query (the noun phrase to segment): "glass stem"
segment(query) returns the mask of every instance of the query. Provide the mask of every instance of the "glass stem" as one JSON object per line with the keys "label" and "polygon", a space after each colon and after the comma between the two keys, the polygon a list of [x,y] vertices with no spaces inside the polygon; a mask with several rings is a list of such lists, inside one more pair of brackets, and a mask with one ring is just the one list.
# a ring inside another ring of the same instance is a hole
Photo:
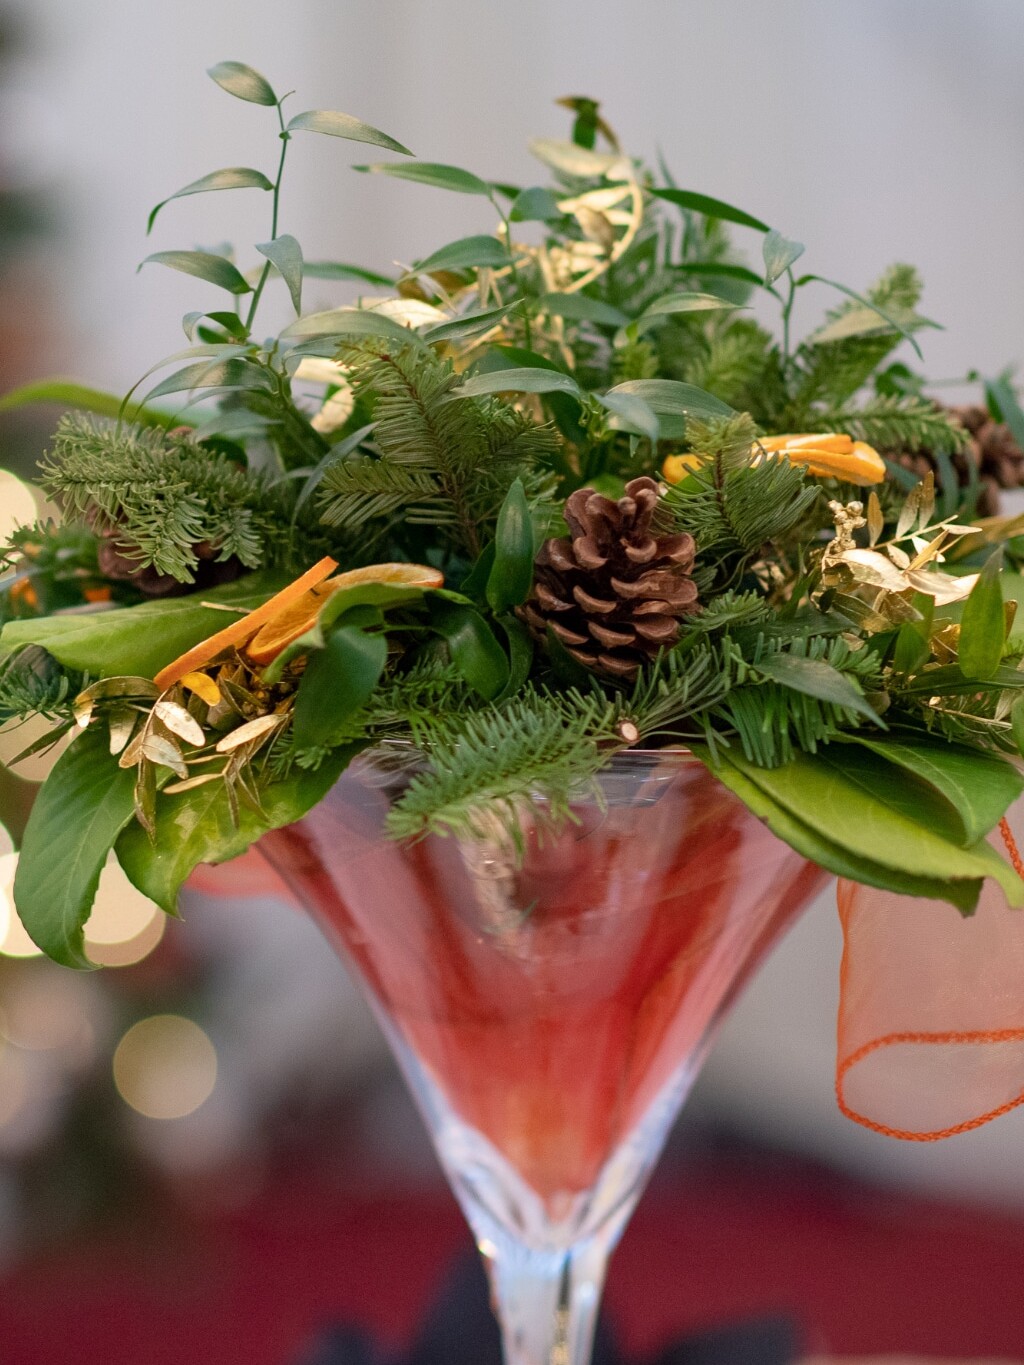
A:
{"label": "glass stem", "polygon": [[497,1247],[489,1238],[480,1245],[490,1276],[495,1310],[501,1325],[505,1365],[589,1365],[612,1237],[600,1236],[581,1241],[568,1250],[536,1250],[508,1241]]}

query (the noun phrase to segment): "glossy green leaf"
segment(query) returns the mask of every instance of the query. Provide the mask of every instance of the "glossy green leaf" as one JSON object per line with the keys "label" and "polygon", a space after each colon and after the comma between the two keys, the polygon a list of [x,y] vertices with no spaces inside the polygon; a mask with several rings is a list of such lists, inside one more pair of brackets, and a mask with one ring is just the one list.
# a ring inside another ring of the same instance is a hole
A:
{"label": "glossy green leaf", "polygon": [[134,423],[145,426],[167,427],[169,419],[167,414],[138,405],[122,413],[123,401],[119,396],[94,389],[71,380],[54,378],[25,385],[0,397],[0,413],[35,404],[57,404],[63,408],[86,412],[115,419],[121,416]]}
{"label": "glossy green leaf", "polygon": [[256,245],[256,249],[273,264],[287,285],[296,314],[301,315],[301,302],[303,271],[303,257],[301,247],[296,238],[290,234],[282,234],[271,241]]}
{"label": "glossy green leaf", "polygon": [[614,397],[621,394],[634,395],[644,400],[659,418],[661,438],[666,439],[680,439],[685,433],[686,419],[693,418],[706,421],[719,417],[733,415],[733,409],[703,389],[678,381],[661,379],[627,381],[611,388],[604,397]]}
{"label": "glossy green leaf", "polygon": [[295,703],[293,725],[295,741],[301,747],[329,747],[337,738],[343,727],[367,701],[378,683],[387,660],[387,637],[382,633],[370,634],[354,626],[340,625],[329,634],[323,648],[312,653],[302,676]]}
{"label": "glossy green leaf", "polygon": [[1024,776],[1010,763],[999,755],[941,740],[934,740],[901,734],[898,739],[875,738],[865,734],[851,733],[846,739],[870,750],[900,769],[912,779],[928,785],[949,807],[957,822],[956,841],[966,846],[977,843],[997,825],[1007,809],[1024,791]]}
{"label": "glossy green leaf", "polygon": [[497,308],[465,313],[446,322],[429,327],[420,334],[424,343],[433,344],[445,341],[464,340],[486,333],[511,316],[514,311],[522,306],[522,300],[516,300],[510,303]]}
{"label": "glossy green leaf", "polygon": [[91,965],[85,953],[83,927],[89,915],[102,869],[118,835],[133,818],[135,772],[119,768],[117,759],[109,754],[108,736],[101,726],[81,733],[59,759],[38,794],[25,829],[14,885],[14,901],[30,938],[53,959],[67,966],[83,968]]}
{"label": "glossy green leaf", "polygon": [[83,615],[50,617],[8,622],[0,633],[0,650],[33,643],[41,645],[66,667],[101,677],[128,675],[150,677],[195,644],[218,631],[233,619],[231,612],[203,607],[199,600],[237,609],[239,615],[260,605],[288,582],[288,575],[275,571],[261,571],[199,595],[149,601],[133,607]]}
{"label": "glossy green leaf", "polygon": [[793,265],[805,251],[804,244],[788,239],[775,229],[770,229],[766,235],[762,244],[762,251],[765,268],[764,285],[770,286]]}
{"label": "glossy green leaf", "polygon": [[272,107],[277,103],[277,98],[270,84],[261,74],[251,67],[243,63],[235,61],[223,61],[208,69],[208,75],[223,89],[240,99]]}
{"label": "glossy green leaf", "polygon": [[530,367],[498,370],[490,373],[479,373],[468,378],[447,396],[449,401],[507,392],[544,393],[565,393],[577,398],[581,397],[581,391],[576,381],[564,372]]}
{"label": "glossy green leaf", "polygon": [[1019,697],[1012,705],[1010,711],[1011,732],[1019,754],[1024,758],[1024,697]]}
{"label": "glossy green leaf", "polygon": [[768,656],[752,667],[761,675],[795,691],[852,711],[884,727],[883,723],[861,692],[849,678],[824,661],[806,658],[791,654],[779,654]]}
{"label": "glossy green leaf", "polygon": [[456,192],[491,197],[491,186],[472,173],[450,165],[417,161],[412,163],[378,163],[352,167],[358,172],[386,175]]}
{"label": "glossy green leaf", "polygon": [[999,668],[1006,639],[1006,626],[1000,578],[1002,563],[1002,551],[997,549],[986,561],[970,594],[963,605],[958,650],[958,661],[964,676],[970,679],[986,680],[992,677]]}
{"label": "glossy green leaf", "polygon": [[944,882],[995,877],[1014,906],[1024,905],[1024,884],[985,841],[964,849],[945,838],[932,827],[933,802],[922,804],[920,821],[907,813],[907,791],[893,784],[891,765],[879,758],[874,790],[866,788],[863,770],[853,778],[843,768],[846,746],[838,745],[813,755],[798,752],[790,762],[776,769],[759,768],[731,750],[727,761],[798,820],[819,831],[823,837],[859,857],[901,874]]}
{"label": "glossy green leaf", "polygon": [[713,218],[751,228],[766,233],[770,231],[769,225],[744,211],[716,198],[691,191],[669,188],[649,191],[656,197],[688,210]]}
{"label": "glossy green leaf", "polygon": [[304,274],[306,278],[322,280],[356,281],[370,284],[377,287],[393,287],[397,282],[397,277],[385,274],[358,266],[339,262],[307,261],[304,266]]}
{"label": "glossy green leaf", "polygon": [[267,191],[273,190],[273,184],[264,174],[257,170],[241,167],[233,167],[212,172],[187,185],[156,205],[149,215],[146,232],[150,233],[157,217],[162,208],[173,200],[199,193],[242,188],[256,188]]}
{"label": "glossy green leaf", "polygon": [[595,395],[599,403],[616,416],[625,428],[646,437],[654,446],[660,438],[660,422],[657,414],[645,399],[635,394],[612,391],[603,395],[599,394]]}
{"label": "glossy green leaf", "polygon": [[504,614],[498,620],[498,625],[506,637],[510,662],[510,668],[508,682],[494,700],[499,703],[517,695],[528,679],[534,656],[534,642],[528,629],[514,614]]}
{"label": "glossy green leaf", "polygon": [[200,362],[184,367],[157,384],[146,396],[150,399],[174,393],[204,389],[257,389],[272,390],[273,382],[265,369],[244,358],[216,360],[208,363]]}
{"label": "glossy green leaf", "polygon": [[292,769],[287,777],[267,784],[260,790],[260,810],[239,801],[236,824],[223,782],[210,783],[186,792],[162,795],[158,801],[155,839],[153,843],[137,823],[128,824],[115,847],[120,863],[134,886],[169,913],[175,913],[180,888],[197,865],[223,862],[241,854],[268,830],[296,822],[323,798],[362,746],[354,743],[329,752],[314,770]]}
{"label": "glossy green leaf", "polygon": [[564,216],[558,204],[557,197],[546,187],[530,187],[519,192],[512,203],[509,213],[510,220],[514,222],[531,221],[551,221]]}
{"label": "glossy green leaf", "polygon": [[500,268],[509,266],[511,258],[503,243],[493,236],[482,234],[462,238],[439,249],[415,265],[408,275],[427,274],[437,271],[456,271],[483,267]]}
{"label": "glossy green leaf", "polygon": [[251,287],[233,264],[222,256],[209,252],[172,250],[153,253],[140,263],[139,270],[147,263],[157,263],[204,280],[237,295],[251,292]]}
{"label": "glossy green leaf", "polygon": [[446,641],[452,663],[469,685],[486,700],[493,700],[510,680],[508,660],[496,637],[481,615],[471,606],[451,601],[436,593],[428,595],[431,627]]}
{"label": "glossy green leaf", "polygon": [[499,513],[495,539],[495,557],[485,590],[487,602],[495,614],[500,614],[522,604],[529,594],[533,579],[534,559],[534,537],[529,505],[521,478],[516,478],[506,495]]}
{"label": "glossy green leaf", "polygon": [[385,149],[408,156],[414,155],[408,148],[383,132],[347,114],[335,111],[317,110],[303,112],[293,117],[287,125],[287,132],[306,131],[328,135],[351,141],[379,146]]}
{"label": "glossy green leaf", "polygon": [[622,327],[628,324],[630,320],[628,316],[620,310],[604,302],[579,293],[550,292],[542,296],[537,302],[541,311],[573,321],[587,321],[609,327]]}
{"label": "glossy green leaf", "polygon": [[984,881],[981,876],[952,880],[916,875],[864,857],[826,835],[816,821],[806,822],[798,818],[766,790],[752,781],[749,771],[736,765],[731,752],[714,761],[701,746],[694,746],[694,753],[775,835],[811,861],[836,875],[903,895],[948,900],[964,914],[973,913]]}
{"label": "glossy green leaf", "polygon": [[707,276],[719,276],[739,280],[759,287],[763,285],[763,277],[748,268],[729,262],[702,261],[688,262],[679,267],[679,273],[686,275]]}

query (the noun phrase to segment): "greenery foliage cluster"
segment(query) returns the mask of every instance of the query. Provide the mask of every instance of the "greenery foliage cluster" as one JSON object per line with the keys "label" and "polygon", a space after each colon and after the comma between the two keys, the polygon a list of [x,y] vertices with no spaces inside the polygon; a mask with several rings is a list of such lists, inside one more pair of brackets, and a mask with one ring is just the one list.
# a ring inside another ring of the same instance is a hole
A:
{"label": "greenery foliage cluster", "polygon": [[[521,839],[525,808],[552,822],[572,818],[573,799],[624,747],[688,747],[785,840],[831,870],[898,891],[941,895],[970,911],[985,876],[996,876],[1016,904],[1024,887],[984,841],[1023,784],[1006,757],[1024,753],[1024,637],[1013,631],[1020,527],[1011,517],[974,523],[977,484],[957,473],[966,433],[928,393],[927,379],[893,354],[928,328],[916,271],[898,263],[862,294],[796,267],[805,249],[744,210],[679,185],[624,153],[601,118],[576,119],[572,141],[534,141],[546,183],[516,187],[415,157],[390,136],[335,110],[284,115],[283,102],[260,73],[231,61],[209,73],[229,95],[275,111],[277,177],[239,166],[206,174],[154,208],[149,227],[180,197],[247,188],[271,195],[270,234],[245,270],[230,251],[160,250],[146,260],[186,273],[228,299],[183,318],[188,347],[154,367],[123,401],[78,385],[37,385],[0,403],[59,398],[69,405],[41,474],[64,519],[21,529],[7,548],[1,605],[0,717],[47,716],[56,741],[75,733],[42,790],[24,840],[15,898],[32,935],[56,959],[83,966],[82,931],[102,864],[113,847],[134,883],[169,910],[194,865],[236,856],[268,829],[300,819],[358,753],[378,745],[419,757],[390,823],[395,838]],[[701,598],[665,648],[625,681],[599,675],[523,624],[540,546],[566,534],[565,499],[584,487],[617,503],[631,479],[664,476],[653,533],[697,542],[692,577]],[[397,276],[342,262],[306,262],[299,241],[281,230],[281,181],[291,139],[306,131],[376,146],[401,158],[356,168],[487,201],[496,228],[439,246]],[[289,603],[300,624],[261,653],[258,643],[286,609],[265,604],[324,555],[344,572]],[[860,477],[851,456],[801,460],[792,433],[877,446],[889,473]],[[255,329],[263,292],[281,281],[296,318],[267,341]],[[793,336],[794,299],[806,289],[829,290],[834,305],[807,337]],[[342,307],[303,312],[307,281],[353,283],[362,293]],[[1013,388],[1003,376],[987,390],[1003,419],[1024,429]],[[897,462],[903,452],[926,451],[936,470],[921,483]],[[196,577],[211,559],[241,576],[207,589]],[[173,592],[153,598],[142,571],[165,575]],[[762,246],[756,269],[736,246],[742,233]],[[750,314],[764,300],[779,313],[774,329]],[[129,567],[114,578],[104,567],[110,545]]]}

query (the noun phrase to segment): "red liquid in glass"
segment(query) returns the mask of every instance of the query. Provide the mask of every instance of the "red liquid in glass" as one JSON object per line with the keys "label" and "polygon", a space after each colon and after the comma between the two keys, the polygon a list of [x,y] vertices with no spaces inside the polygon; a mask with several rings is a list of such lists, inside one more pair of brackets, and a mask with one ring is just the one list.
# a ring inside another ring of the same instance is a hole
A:
{"label": "red liquid in glass", "polygon": [[302,822],[264,837],[263,849],[360,973],[379,1003],[459,1117],[484,1135],[543,1199],[584,1191],[680,1065],[697,1054],[707,1030],[776,937],[820,885],[823,874],[775,838],[699,764],[678,760],[633,783],[639,798],[601,810],[593,803],[576,808],[580,824],[543,839],[531,836],[518,867],[502,856],[501,843],[464,852],[453,839],[432,838],[407,846],[385,840],[380,830],[388,805],[388,793],[351,775]]}

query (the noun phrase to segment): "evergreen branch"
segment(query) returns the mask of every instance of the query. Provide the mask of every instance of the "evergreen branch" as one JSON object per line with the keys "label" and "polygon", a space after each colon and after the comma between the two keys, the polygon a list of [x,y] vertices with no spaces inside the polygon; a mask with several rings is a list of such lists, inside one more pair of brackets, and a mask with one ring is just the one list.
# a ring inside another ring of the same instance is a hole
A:
{"label": "evergreen branch", "polygon": [[869,400],[860,407],[824,409],[816,414],[816,421],[825,428],[844,432],[883,450],[924,450],[938,454],[956,454],[967,448],[968,435],[961,425],[927,399],[915,396],[881,395]]}
{"label": "evergreen branch", "polygon": [[0,723],[15,719],[25,719],[37,713],[54,723],[69,722],[73,719],[72,702],[87,681],[83,674],[66,672],[46,650],[36,645],[28,645],[14,652],[0,663]]}

